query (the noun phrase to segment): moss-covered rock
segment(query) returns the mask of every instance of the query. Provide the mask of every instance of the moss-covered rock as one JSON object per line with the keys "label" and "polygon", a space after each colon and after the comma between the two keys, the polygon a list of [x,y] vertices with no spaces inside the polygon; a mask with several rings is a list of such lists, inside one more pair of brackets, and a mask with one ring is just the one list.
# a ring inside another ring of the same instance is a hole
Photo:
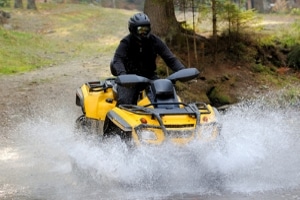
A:
{"label": "moss-covered rock", "polygon": [[235,96],[231,95],[229,90],[228,90],[226,86],[217,85],[219,86],[214,86],[210,88],[210,89],[206,94],[208,98],[212,104],[218,107],[219,106],[230,104],[232,104],[236,102],[237,100]]}

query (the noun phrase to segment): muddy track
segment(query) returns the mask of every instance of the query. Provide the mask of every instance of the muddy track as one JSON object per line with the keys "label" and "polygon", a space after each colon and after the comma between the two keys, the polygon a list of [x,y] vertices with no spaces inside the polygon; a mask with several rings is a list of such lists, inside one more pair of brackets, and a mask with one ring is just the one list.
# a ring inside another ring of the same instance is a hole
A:
{"label": "muddy track", "polygon": [[68,112],[79,112],[80,110],[75,104],[75,91],[80,85],[87,81],[98,80],[102,77],[110,76],[109,68],[108,65],[110,58],[102,56],[103,57],[92,58],[88,60],[80,61],[75,61],[51,67],[47,67],[33,71],[16,75],[0,76],[0,82],[1,86],[0,91],[1,95],[0,102],[1,116],[0,124],[3,134],[8,133],[7,129],[12,127],[28,118],[40,115],[49,115],[48,111],[55,112],[55,109],[63,109],[68,108]]}

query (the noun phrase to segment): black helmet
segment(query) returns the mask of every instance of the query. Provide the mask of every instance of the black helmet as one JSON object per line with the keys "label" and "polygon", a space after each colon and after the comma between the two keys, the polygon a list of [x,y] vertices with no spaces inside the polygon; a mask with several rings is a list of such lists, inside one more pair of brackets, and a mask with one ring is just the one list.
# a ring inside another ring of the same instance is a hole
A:
{"label": "black helmet", "polygon": [[128,26],[130,33],[134,35],[137,39],[141,40],[142,38],[146,38],[149,36],[151,29],[151,27],[150,20],[146,14],[142,13],[137,13],[130,18],[128,22]]}

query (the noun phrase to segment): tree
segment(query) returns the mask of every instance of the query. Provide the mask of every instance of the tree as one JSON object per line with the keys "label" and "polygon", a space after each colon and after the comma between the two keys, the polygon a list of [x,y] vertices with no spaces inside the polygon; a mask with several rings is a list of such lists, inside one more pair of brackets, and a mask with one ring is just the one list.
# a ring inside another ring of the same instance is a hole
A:
{"label": "tree", "polygon": [[262,0],[253,0],[252,3],[252,7],[259,11],[260,12],[264,12],[264,1]]}
{"label": "tree", "polygon": [[217,45],[217,4],[216,0],[212,0],[211,3],[212,16],[213,32],[213,39],[214,43],[213,48],[213,57],[214,55],[213,61],[215,61],[216,60],[215,55],[216,57]]}
{"label": "tree", "polygon": [[[36,5],[35,0],[27,0],[27,9],[32,9],[36,10],[37,9]],[[23,4],[22,0],[15,0],[14,7],[15,8],[23,8]]]}
{"label": "tree", "polygon": [[[207,41],[206,39],[195,33],[195,29],[194,24],[192,29],[187,25],[181,27],[180,23],[177,20],[175,15],[174,0],[145,0],[144,8],[144,12],[150,17],[152,25],[153,32],[166,40],[166,42],[172,43],[172,45],[177,44],[181,49],[186,43],[187,49],[187,53],[189,54],[191,43],[194,48],[194,57],[197,64],[198,62],[197,53],[199,53],[199,43],[204,44],[203,42]],[[212,20],[212,43],[210,43],[214,59],[218,48],[218,28],[217,26],[220,21],[228,24],[228,26],[229,46],[231,46],[231,42],[235,42],[231,36],[234,35],[237,39],[237,34],[239,34],[240,29],[251,17],[250,15],[252,10],[249,10],[249,12],[242,11],[241,7],[246,7],[246,0],[208,0],[202,3],[205,10],[209,7],[210,11],[204,13],[210,13]],[[189,2],[192,6],[193,11],[195,0],[182,0],[181,4]],[[186,9],[184,5],[182,9]],[[204,47],[202,48],[204,52]]]}
{"label": "tree", "polygon": [[252,9],[252,0],[247,0],[247,9]]}
{"label": "tree", "polygon": [[35,0],[27,0],[27,9],[32,9],[36,10],[37,8],[35,2]]}
{"label": "tree", "polygon": [[180,26],[176,18],[174,8],[174,4],[173,0],[145,0],[144,8],[144,12],[148,15],[151,20],[151,22],[153,29],[152,28],[153,33],[162,37],[168,38],[172,39],[175,36],[180,32]]}
{"label": "tree", "polygon": [[0,10],[0,26],[7,23],[7,20],[11,17],[10,14],[10,13]]}
{"label": "tree", "polygon": [[23,8],[23,4],[22,0],[15,0],[14,4],[14,8]]}
{"label": "tree", "polygon": [[[151,20],[152,28],[152,32],[166,40],[166,42],[172,43],[172,45],[178,45],[181,50],[186,44],[186,50],[189,57],[190,45],[190,43],[193,44],[194,50],[194,56],[197,65],[198,63],[198,59],[197,40],[203,40],[203,37],[195,34],[195,28],[192,30],[187,26],[183,28],[177,20],[175,15],[174,0],[145,0],[144,8],[144,12],[148,15]],[[180,0],[181,6],[185,4],[189,0]],[[194,0],[191,0],[192,8],[194,10]],[[189,66],[191,64],[189,58],[188,59]],[[182,25],[187,25],[183,23]]]}

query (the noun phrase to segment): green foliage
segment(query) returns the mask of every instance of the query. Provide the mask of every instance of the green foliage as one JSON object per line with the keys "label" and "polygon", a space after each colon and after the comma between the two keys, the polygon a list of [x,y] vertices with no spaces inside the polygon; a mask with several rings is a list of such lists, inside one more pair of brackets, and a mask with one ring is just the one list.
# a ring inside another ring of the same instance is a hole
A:
{"label": "green foliage", "polygon": [[207,94],[208,97],[213,104],[219,106],[217,105],[222,105],[231,104],[235,102],[236,101],[233,97],[232,99],[229,93],[225,87],[226,86],[218,86],[210,89],[210,90]]}
{"label": "green foliage", "polygon": [[300,69],[300,45],[296,45],[288,55],[287,59],[288,65],[288,66],[292,67],[296,69]]}
{"label": "green foliage", "polygon": [[253,36],[256,37],[256,41],[259,46],[269,46],[273,44],[274,44],[274,42],[276,39],[275,35],[267,34],[263,34],[265,35],[261,34],[253,33]]}
{"label": "green foliage", "polygon": [[9,7],[11,1],[9,0],[0,0],[0,7]]}
{"label": "green foliage", "polygon": [[[233,31],[235,29],[251,25],[254,23],[258,23],[259,21],[256,15],[256,11],[252,10],[246,10],[242,7],[239,7],[239,5],[229,0],[216,0],[217,6],[217,13],[218,19],[217,19],[219,27],[220,27],[225,23],[228,25],[226,26],[231,28],[229,29]],[[203,3],[199,5],[198,11],[199,11],[198,21],[201,22],[205,19],[206,19],[211,16],[211,1],[206,2],[208,3]],[[242,1],[241,3],[239,4],[244,5]]]}
{"label": "green foliage", "polygon": [[283,96],[286,102],[288,102],[292,104],[296,104],[297,106],[297,104],[300,100],[300,93],[298,88],[290,88]]}
{"label": "green foliage", "polygon": [[[218,33],[227,35],[231,42],[233,38],[235,40],[240,37],[238,36],[246,31],[251,32],[262,28],[258,25],[261,21],[261,18],[257,14],[256,10],[247,10],[240,5],[244,5],[244,1],[240,1],[240,4],[236,4],[229,0],[216,0],[217,24]],[[208,26],[212,26],[212,20],[211,5],[212,4],[208,3],[204,5],[200,5],[198,19],[198,23],[203,23],[208,20],[210,20],[209,25],[205,24],[202,30],[207,29],[207,25]]]}
{"label": "green foliage", "polygon": [[237,33],[246,28],[253,27],[253,24],[258,23],[259,21],[254,10],[244,10],[238,7],[238,5],[230,2],[226,2],[223,6],[221,10],[222,11],[219,15],[219,23],[223,23],[227,24],[227,31],[230,33],[234,32]]}
{"label": "green foliage", "polygon": [[294,46],[298,44],[300,40],[299,32],[300,28],[300,21],[297,21],[292,24],[292,25],[285,29],[279,32],[277,36],[278,40],[279,40],[285,45],[290,47]]}
{"label": "green foliage", "polygon": [[265,34],[262,34],[256,35],[257,41],[261,46],[266,45],[266,46],[280,43],[283,47],[292,47],[300,43],[300,38],[299,33],[300,27],[300,23],[298,20],[291,25],[290,24],[286,25],[281,25],[280,28],[275,29],[277,30],[271,30],[271,32],[265,31]]}
{"label": "green foliage", "polygon": [[253,72],[257,73],[266,74],[264,75],[269,74],[274,74],[274,70],[275,72],[274,68],[272,68],[262,65],[264,64],[259,63],[257,64],[253,64],[251,69],[252,69]]}
{"label": "green foliage", "polygon": [[264,72],[266,67],[261,64],[254,64],[252,67],[252,71],[256,73],[260,73]]}
{"label": "green foliage", "polygon": [[295,15],[300,15],[300,9],[298,8],[293,8],[290,12],[290,14]]}

